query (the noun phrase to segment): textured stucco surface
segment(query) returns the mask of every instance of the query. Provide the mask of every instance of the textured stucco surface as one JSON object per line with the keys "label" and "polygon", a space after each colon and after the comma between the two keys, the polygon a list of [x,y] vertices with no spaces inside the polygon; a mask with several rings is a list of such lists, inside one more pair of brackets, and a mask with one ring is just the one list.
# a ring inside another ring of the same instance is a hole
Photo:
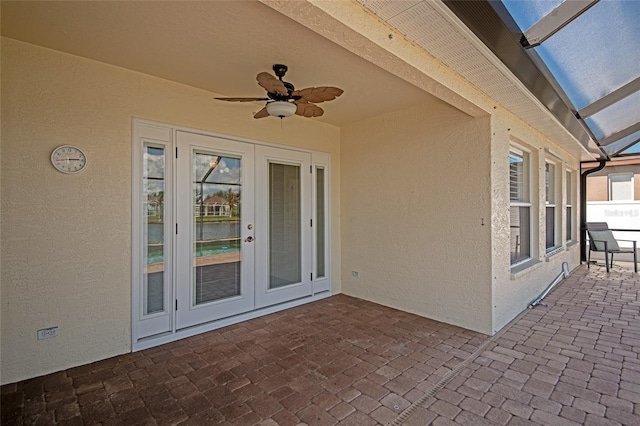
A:
{"label": "textured stucco surface", "polygon": [[609,197],[609,188],[608,190],[609,181],[608,176],[594,176],[593,174],[588,176],[588,182],[589,190],[587,196],[587,201],[608,201]]}
{"label": "textured stucco surface", "polygon": [[[440,101],[435,101],[429,104],[367,120],[342,128],[342,245],[343,254],[342,284],[344,293],[488,334],[491,329],[491,262],[490,123],[488,117],[475,119]],[[359,272],[359,278],[352,277],[352,271]]]}
{"label": "textured stucco surface", "polygon": [[[496,108],[491,121],[492,142],[491,146],[492,168],[491,184],[492,190],[492,267],[493,333],[497,332],[522,311],[562,272],[562,263],[567,262],[571,271],[580,264],[580,250],[577,244],[567,246],[564,231],[566,199],[564,195],[566,184],[564,176],[567,170],[572,170],[574,179],[573,188],[579,188],[579,161],[573,157],[536,131],[500,108]],[[510,265],[509,180],[509,149],[512,144],[528,150],[531,156],[531,183],[532,258],[537,263],[516,274],[512,274]],[[562,178],[559,190],[562,195],[557,207],[561,209],[561,238],[559,242],[564,250],[546,259],[545,254],[545,158],[552,159],[558,163],[558,173]],[[577,198],[574,204],[574,222],[580,217]]]}
{"label": "textured stucco surface", "polygon": [[[281,126],[278,120],[252,120],[255,105],[232,105],[214,102],[212,93],[74,56],[2,38],[2,124],[1,169],[2,173],[1,332],[1,382],[8,383],[131,351],[131,136],[132,116],[268,142],[331,153],[333,291],[339,291],[340,250],[339,227],[340,164],[339,141],[340,131],[337,127],[298,118],[289,119]],[[61,144],[73,144],[84,150],[89,159],[86,170],[76,175],[64,175],[54,170],[49,161],[51,151]],[[51,326],[59,326],[59,337],[40,341],[36,340],[36,330]]]}
{"label": "textured stucco surface", "polygon": [[[508,112],[497,106],[490,117],[474,119],[443,103],[436,102],[342,127],[342,221],[342,288],[345,293],[488,334],[494,334],[521,312],[561,273],[563,262],[567,262],[571,271],[579,264],[579,245],[566,243],[564,232],[566,198],[564,177],[567,170],[573,171],[573,187],[578,189],[579,161]],[[531,151],[532,259],[537,263],[516,274],[512,273],[510,262],[509,183],[509,146],[515,143]],[[545,208],[544,165],[547,158],[556,162],[561,179],[558,187],[560,216],[559,244],[564,250],[545,258]],[[574,224],[579,216],[579,204],[576,197],[574,204]],[[359,278],[352,277],[353,271],[358,271]]]}

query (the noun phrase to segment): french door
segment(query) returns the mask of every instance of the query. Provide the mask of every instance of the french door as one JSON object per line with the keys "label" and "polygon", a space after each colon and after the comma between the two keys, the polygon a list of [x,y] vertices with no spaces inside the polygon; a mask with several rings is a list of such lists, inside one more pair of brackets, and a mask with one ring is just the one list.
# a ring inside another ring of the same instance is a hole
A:
{"label": "french door", "polygon": [[256,267],[255,271],[256,307],[259,308],[306,296],[312,295],[311,274],[311,184],[310,154],[265,146],[256,146],[256,174],[258,178],[256,184]]}
{"label": "french door", "polygon": [[177,132],[176,229],[176,328],[183,328],[248,311],[254,308],[254,246],[253,242],[254,202],[254,149],[252,145],[193,133]]}
{"label": "french door", "polygon": [[309,153],[262,146],[215,137],[179,131],[176,137],[177,154],[176,171],[176,247],[175,265],[176,310],[175,319],[176,329],[181,329],[299,298],[311,295],[311,159]]}
{"label": "french door", "polygon": [[328,296],[331,290],[329,220],[329,154],[276,147],[180,129],[158,123],[135,119],[133,130],[133,214],[132,311],[134,348],[149,347],[269,312]]}

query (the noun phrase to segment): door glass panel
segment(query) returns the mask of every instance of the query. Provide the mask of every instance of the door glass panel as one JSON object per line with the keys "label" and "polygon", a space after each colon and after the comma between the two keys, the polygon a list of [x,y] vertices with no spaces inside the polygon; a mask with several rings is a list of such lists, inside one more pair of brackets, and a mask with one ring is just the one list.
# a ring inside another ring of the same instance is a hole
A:
{"label": "door glass panel", "polygon": [[545,217],[546,225],[546,249],[549,250],[555,247],[555,207],[546,207],[546,219]]}
{"label": "door glass panel", "polygon": [[193,183],[193,210],[194,214],[192,263],[193,273],[193,306],[241,295],[240,277],[241,263],[240,239],[241,235],[240,211],[241,205],[241,159],[216,155],[211,153],[194,152],[192,157]]}
{"label": "door glass panel", "polygon": [[269,192],[268,196],[269,238],[269,250],[268,254],[269,262],[269,279],[268,288],[273,289],[301,282],[301,247],[301,189],[300,166],[273,163],[269,163]]}
{"label": "door glass panel", "polygon": [[165,269],[164,242],[164,226],[165,208],[164,203],[165,181],[165,149],[161,147],[145,144],[143,158],[143,185],[144,203],[143,216],[144,240],[143,244],[144,250],[143,293],[143,314],[148,315],[163,312],[165,299],[164,290]]}
{"label": "door glass panel", "polygon": [[316,170],[316,237],[316,277],[319,278],[325,277],[325,187],[325,176],[324,169],[317,167]]}
{"label": "door glass panel", "polygon": [[511,265],[527,259],[531,257],[530,230],[530,208],[527,206],[510,206],[510,237]]}

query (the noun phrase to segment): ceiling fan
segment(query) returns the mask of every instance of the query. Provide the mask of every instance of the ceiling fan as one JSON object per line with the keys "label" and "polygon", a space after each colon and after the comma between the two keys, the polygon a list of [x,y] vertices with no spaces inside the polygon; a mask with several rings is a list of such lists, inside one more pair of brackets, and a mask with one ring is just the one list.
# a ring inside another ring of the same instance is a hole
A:
{"label": "ceiling fan", "polygon": [[296,91],[292,84],[282,80],[289,67],[284,64],[273,64],[273,70],[277,78],[266,72],[259,73],[256,78],[259,85],[267,91],[267,97],[241,98],[214,98],[221,101],[237,102],[267,101],[267,105],[254,115],[255,119],[271,116],[282,118],[296,114],[305,117],[318,117],[324,115],[324,110],[315,104],[335,99],[343,93],[342,89],[324,86],[318,87],[311,87]]}

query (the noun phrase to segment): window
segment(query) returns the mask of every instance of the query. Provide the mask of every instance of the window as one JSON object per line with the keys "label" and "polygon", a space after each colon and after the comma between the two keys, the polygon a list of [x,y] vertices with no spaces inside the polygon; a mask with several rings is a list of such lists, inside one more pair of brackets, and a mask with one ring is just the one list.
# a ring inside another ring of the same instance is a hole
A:
{"label": "window", "polygon": [[511,148],[509,156],[510,188],[510,257],[512,265],[520,263],[530,258],[531,254],[531,214],[530,191],[530,161],[528,153],[516,148]]}
{"label": "window", "polygon": [[165,147],[160,144],[154,144],[145,142],[143,154],[143,191],[144,197],[143,201],[145,214],[143,218],[144,231],[143,236],[144,241],[143,252],[144,259],[143,280],[143,316],[165,312],[166,306],[166,294],[167,277],[164,273],[166,264],[165,249],[165,217],[166,213],[164,202],[165,187],[166,161]]}
{"label": "window", "polygon": [[556,169],[556,165],[552,163],[546,162],[545,165],[545,177],[546,207],[545,227],[546,231],[546,241],[545,245],[547,253],[556,247]]}
{"label": "window", "polygon": [[330,158],[328,154],[318,153],[313,153],[312,159],[315,172],[314,193],[313,197],[315,201],[314,212],[315,214],[312,223],[314,242],[313,283],[314,293],[330,290],[330,260],[329,219],[329,170]]}
{"label": "window", "polygon": [[302,204],[302,187],[301,165],[294,165],[269,162],[269,196],[268,200],[269,236],[269,263],[268,267],[269,275],[268,287],[270,290],[302,282],[302,252],[303,236],[301,232],[301,223],[303,217]]}
{"label": "window", "polygon": [[326,260],[326,239],[325,235],[326,231],[325,206],[325,168],[316,166],[316,248],[316,278],[322,278],[326,276],[325,268]]}
{"label": "window", "polygon": [[619,173],[615,174],[609,174],[609,201],[632,201],[634,197],[633,196],[634,191],[633,184],[634,177],[633,173]]}
{"label": "window", "polygon": [[573,241],[573,202],[573,175],[571,171],[567,171],[566,174],[566,241],[568,242]]}

